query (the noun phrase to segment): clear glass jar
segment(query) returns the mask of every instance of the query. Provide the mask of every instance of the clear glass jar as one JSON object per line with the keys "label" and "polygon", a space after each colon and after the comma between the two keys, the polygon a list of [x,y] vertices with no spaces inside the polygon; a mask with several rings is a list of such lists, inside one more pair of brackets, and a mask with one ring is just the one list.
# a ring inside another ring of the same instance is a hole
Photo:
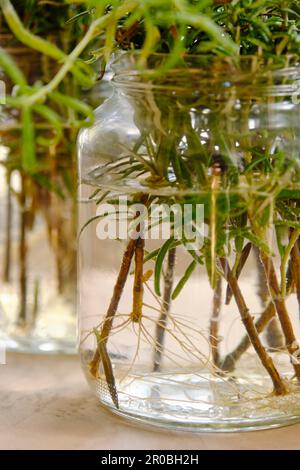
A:
{"label": "clear glass jar", "polygon": [[76,353],[76,211],[75,182],[76,174],[74,162],[68,151],[69,144],[63,149],[53,149],[48,152],[43,151],[39,158],[52,163],[53,167],[38,175],[25,175],[15,164],[17,160],[20,141],[19,130],[16,120],[0,124],[0,151],[3,164],[0,168],[0,258],[1,262],[0,283],[0,316],[1,336],[8,350],[49,353],[55,352]]}
{"label": "clear glass jar", "polygon": [[293,57],[267,64],[253,56],[241,60],[187,57],[179,67],[161,75],[157,72],[167,58],[156,54],[149,59],[146,73],[138,69],[135,56],[126,55],[114,65],[113,96],[96,110],[96,120],[93,127],[82,130],[79,137],[79,285],[80,345],[82,364],[88,381],[101,403],[120,415],[159,426],[190,430],[223,431],[276,427],[300,420],[299,304],[300,300],[300,261],[299,244],[300,172],[299,65]]}
{"label": "clear glass jar", "polygon": [[[20,115],[18,110],[3,106],[0,116],[0,302],[0,336],[8,350],[47,353],[65,352],[75,354],[77,349],[76,330],[76,158],[74,143],[76,132],[66,126],[63,137],[57,145],[50,145],[53,130],[50,124],[35,115],[36,123],[36,154],[41,168],[34,174],[29,174],[22,170],[22,147]],[[57,66],[52,60],[29,48],[22,45],[10,34],[1,34],[0,41],[3,48],[11,56],[26,78],[28,84],[32,85],[38,81],[48,82],[55,73]],[[0,71],[0,79],[5,81],[7,95],[14,94],[14,84],[4,71]],[[42,140],[50,142],[47,146]]]}
{"label": "clear glass jar", "polygon": [[[77,206],[76,193],[77,186],[76,149],[77,126],[71,126],[75,116],[72,110],[57,106],[51,102],[59,114],[65,113],[65,125],[62,138],[53,146],[43,144],[53,133],[52,125],[35,114],[36,123],[36,151],[41,170],[35,174],[30,175],[23,171],[21,163],[21,136],[20,115],[18,110],[3,106],[0,116],[0,314],[0,335],[8,350],[45,353],[77,353],[76,288],[76,248]],[[13,59],[31,86],[37,82],[49,82],[60,66],[50,58],[22,45],[10,34],[0,34],[0,44]],[[59,91],[81,99],[91,106],[96,102],[101,103],[109,94],[109,77],[91,89],[81,90],[76,82],[69,76],[62,82]],[[54,34],[48,34],[47,39],[67,48],[72,47],[64,37],[64,31]],[[7,75],[0,70],[0,78],[5,82],[7,94],[14,94],[14,85]]]}

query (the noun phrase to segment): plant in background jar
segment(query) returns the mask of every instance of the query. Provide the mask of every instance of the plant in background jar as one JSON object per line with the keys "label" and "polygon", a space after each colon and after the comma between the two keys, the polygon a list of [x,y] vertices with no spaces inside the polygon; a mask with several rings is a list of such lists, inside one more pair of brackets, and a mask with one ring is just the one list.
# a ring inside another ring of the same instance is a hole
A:
{"label": "plant in background jar", "polygon": [[[94,79],[92,68],[85,64],[75,64],[72,75],[66,76],[50,94],[44,92],[58,72],[61,60],[65,59],[85,33],[85,21],[66,23],[76,12],[73,6],[64,2],[46,7],[37,1],[15,2],[2,1],[0,13],[1,27],[0,57],[1,77],[6,84],[7,104],[3,111],[0,128],[1,148],[1,268],[0,301],[2,312],[3,331],[8,348],[20,350],[47,352],[75,352],[76,348],[76,286],[76,156],[75,147],[76,133],[88,115],[91,120],[92,114],[90,107],[81,101],[81,87],[91,87]],[[33,102],[24,103],[25,96]]]}

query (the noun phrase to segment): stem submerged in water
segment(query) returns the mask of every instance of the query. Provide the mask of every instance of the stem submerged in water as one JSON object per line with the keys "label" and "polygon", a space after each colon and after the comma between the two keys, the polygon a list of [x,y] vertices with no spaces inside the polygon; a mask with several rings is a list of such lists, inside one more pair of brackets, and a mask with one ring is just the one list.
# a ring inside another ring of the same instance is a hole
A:
{"label": "stem submerged in water", "polygon": [[212,314],[210,322],[210,341],[212,356],[213,363],[215,366],[219,366],[220,359],[219,348],[219,326],[220,316],[222,301],[222,280],[221,276],[218,276],[217,279],[213,297],[213,307]]}
{"label": "stem submerged in water", "polygon": [[299,239],[297,239],[295,243],[291,252],[291,261],[293,277],[295,284],[296,293],[298,302],[299,310],[299,315],[300,313],[300,254],[299,243]]}
{"label": "stem submerged in water", "polygon": [[[275,315],[276,314],[275,307],[273,309],[273,315],[271,319],[266,326],[266,338],[268,346],[273,350],[278,350],[284,346],[284,341],[283,337],[278,320]],[[270,302],[270,295],[263,266],[259,255],[259,251],[256,246],[254,250],[255,255],[258,273],[258,295],[260,299],[261,303],[263,309],[267,310],[271,306],[267,304]]]}
{"label": "stem submerged in water", "polygon": [[300,365],[299,361],[300,357],[299,352],[299,346],[297,341],[295,335],[288,311],[287,310],[285,302],[281,295],[281,292],[277,278],[276,273],[272,259],[267,254],[260,250],[260,256],[264,269],[271,297],[276,309],[281,326],[285,339],[287,349],[292,359],[292,362],[297,379],[300,381]]}
{"label": "stem submerged in water", "polygon": [[161,314],[156,326],[154,364],[153,370],[156,372],[160,371],[161,367],[162,355],[164,346],[165,330],[167,323],[167,317],[171,307],[171,299],[173,287],[174,279],[174,272],[176,256],[176,248],[171,248],[168,253],[167,264],[167,268],[165,276],[165,282],[163,300],[162,309]]}
{"label": "stem submerged in water", "polygon": [[[128,244],[123,257],[120,270],[117,279],[116,283],[114,287],[113,295],[104,320],[99,336],[97,340],[97,344],[99,345],[99,341],[106,345],[113,325],[113,320],[117,310],[129,272],[131,263],[133,258],[137,242],[137,240],[131,239]],[[98,375],[101,358],[99,347],[97,347],[93,358],[90,364],[90,371],[92,375],[96,378]]]}
{"label": "stem submerged in water", "polygon": [[[252,245],[249,241],[245,246],[242,251],[238,262],[235,274],[236,279],[238,279],[249,256],[251,249]],[[230,287],[228,284],[226,294],[226,302],[225,300],[226,305],[229,305],[232,297],[232,292]]]}
{"label": "stem submerged in water", "polygon": [[277,395],[283,395],[287,393],[287,389],[273,362],[272,358],[268,354],[261,342],[252,317],[246,304],[236,279],[231,272],[228,262],[225,258],[220,258],[220,261],[223,271],[225,277],[230,286],[241,316],[242,321],[245,327],[251,342],[263,365],[269,374],[274,386],[274,393]]}
{"label": "stem submerged in water", "polygon": [[131,318],[133,322],[139,322],[142,316],[143,298],[143,275],[144,253],[144,247],[145,243],[143,238],[138,238],[135,249],[135,271],[134,276],[133,299],[133,308]]}
{"label": "stem submerged in water", "polygon": [[9,283],[11,274],[11,249],[12,241],[11,237],[12,227],[12,214],[13,208],[12,204],[11,183],[11,173],[9,170],[7,173],[7,184],[6,207],[6,216],[5,239],[5,252],[3,276],[4,283]]}
{"label": "stem submerged in water", "polygon": [[28,290],[27,267],[27,221],[26,198],[26,182],[24,177],[22,177],[22,185],[20,199],[20,204],[21,208],[20,215],[20,225],[19,248],[19,257],[20,261],[19,268],[19,282],[20,296],[19,313],[17,323],[21,326],[26,326],[27,320],[27,294]]}
{"label": "stem submerged in water", "polygon": [[[235,368],[236,364],[241,357],[248,349],[251,345],[251,341],[248,335],[245,335],[244,337],[235,349],[225,357],[220,366],[221,370],[228,372],[232,372]],[[276,313],[274,305],[271,301],[259,318],[255,323],[255,327],[258,334],[262,333],[264,330],[274,318]]]}

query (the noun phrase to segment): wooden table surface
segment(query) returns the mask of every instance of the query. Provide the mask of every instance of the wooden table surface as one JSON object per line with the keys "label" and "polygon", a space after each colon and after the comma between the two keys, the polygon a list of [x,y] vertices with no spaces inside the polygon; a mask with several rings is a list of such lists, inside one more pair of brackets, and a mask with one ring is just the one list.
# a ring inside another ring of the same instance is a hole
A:
{"label": "wooden table surface", "polygon": [[300,449],[300,424],[275,430],[243,433],[221,434],[200,434],[178,433],[135,427],[100,408],[95,398],[88,388],[76,357],[50,356],[36,356],[16,354],[7,354],[7,365],[0,365],[0,449],[93,449],[98,450],[133,449],[158,450],[169,449],[190,449],[195,450],[218,449]]}

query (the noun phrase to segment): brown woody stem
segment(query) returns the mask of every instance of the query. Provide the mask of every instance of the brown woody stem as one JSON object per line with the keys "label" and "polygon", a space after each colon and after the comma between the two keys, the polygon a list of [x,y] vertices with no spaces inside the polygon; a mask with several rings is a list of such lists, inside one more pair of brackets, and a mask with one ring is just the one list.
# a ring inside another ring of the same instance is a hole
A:
{"label": "brown woody stem", "polygon": [[292,359],[292,362],[297,379],[300,381],[300,361],[299,346],[294,333],[293,328],[285,302],[281,295],[281,291],[278,282],[276,273],[272,259],[264,252],[260,250],[260,256],[264,269],[271,297],[276,309],[281,326],[285,339],[287,349]]}
{"label": "brown woody stem", "polygon": [[[241,357],[248,349],[251,345],[250,337],[246,334],[238,345],[233,352],[229,353],[225,358],[220,366],[221,369],[227,372],[232,372],[235,368],[236,364]],[[259,318],[255,323],[255,327],[258,334],[262,333],[266,327],[269,323],[274,317],[276,313],[274,305],[271,301]]]}
{"label": "brown woody stem", "polygon": [[113,320],[116,313],[125,284],[128,276],[132,259],[134,255],[137,240],[130,239],[122,259],[121,267],[119,272],[115,286],[114,285],[113,295],[104,320],[99,336],[98,345],[93,358],[90,364],[90,371],[93,376],[97,378],[100,363],[101,361],[101,355],[99,349],[99,340],[106,345],[107,341],[113,325]]}
{"label": "brown woody stem", "polygon": [[131,316],[133,322],[139,322],[142,316],[143,298],[143,276],[144,254],[144,247],[145,243],[144,239],[140,237],[136,242],[135,253],[135,270],[134,275],[133,298],[133,308]]}
{"label": "brown woody stem", "polygon": [[[291,253],[296,244],[300,234],[300,230],[290,230],[289,242],[284,253],[281,261],[281,265],[280,269],[281,273],[281,294],[282,298],[286,298],[287,284],[287,271],[288,271],[287,267],[288,263],[291,258]],[[294,266],[291,266],[292,270],[292,272],[295,276],[295,280],[296,282],[297,272]]]}
{"label": "brown woody stem", "polygon": [[[240,258],[237,265],[236,272],[234,273],[236,278],[238,279],[249,256],[251,249],[252,245],[250,242],[246,244],[241,253]],[[227,286],[226,297],[226,302],[225,300],[226,305],[229,305],[232,297],[232,291],[229,285]]]}
{"label": "brown woody stem", "polygon": [[295,284],[296,293],[299,307],[300,310],[300,255],[299,244],[299,240],[297,240],[291,252],[291,267]]}
{"label": "brown woody stem", "polygon": [[287,393],[286,387],[273,362],[272,358],[268,354],[261,342],[252,317],[246,304],[243,296],[238,284],[237,279],[233,276],[226,258],[220,258],[220,262],[224,273],[225,278],[229,284],[232,291],[241,316],[241,318],[251,342],[263,365],[269,374],[274,386],[274,393],[277,395],[283,395]]}
{"label": "brown woody stem", "polygon": [[[283,347],[284,341],[279,322],[275,315],[275,307],[273,307],[274,314],[272,318],[267,325],[266,332],[266,338],[268,346],[274,350],[278,350],[278,349]],[[270,300],[270,295],[263,266],[259,254],[259,249],[256,247],[254,247],[254,251],[255,255],[258,273],[258,295],[261,301],[262,308],[265,309]]]}
{"label": "brown woody stem", "polygon": [[[90,363],[90,373],[96,378],[98,374],[101,358],[105,351],[106,362],[110,360],[106,350],[106,345],[113,325],[113,321],[127,280],[131,264],[133,257],[136,252],[136,248],[140,244],[138,251],[138,259],[141,255],[141,249],[144,253],[144,246],[140,236],[129,239],[131,240],[128,243],[122,259],[121,265],[110,303],[100,332],[97,332],[97,347],[92,360]],[[141,204],[146,204],[148,197],[147,195],[142,195],[140,200]],[[107,380],[109,387],[114,381],[113,377],[109,380]],[[113,368],[106,366],[105,370],[107,371]],[[136,231],[140,231],[140,225],[138,224]],[[114,402],[115,402],[114,394],[110,393]],[[138,269],[143,269],[140,265]],[[98,330],[94,330],[95,334]]]}
{"label": "brown woody stem", "polygon": [[286,277],[286,284],[287,296],[295,291],[295,282],[294,275],[295,273],[293,267],[292,253],[291,255],[288,264],[287,268]]}

